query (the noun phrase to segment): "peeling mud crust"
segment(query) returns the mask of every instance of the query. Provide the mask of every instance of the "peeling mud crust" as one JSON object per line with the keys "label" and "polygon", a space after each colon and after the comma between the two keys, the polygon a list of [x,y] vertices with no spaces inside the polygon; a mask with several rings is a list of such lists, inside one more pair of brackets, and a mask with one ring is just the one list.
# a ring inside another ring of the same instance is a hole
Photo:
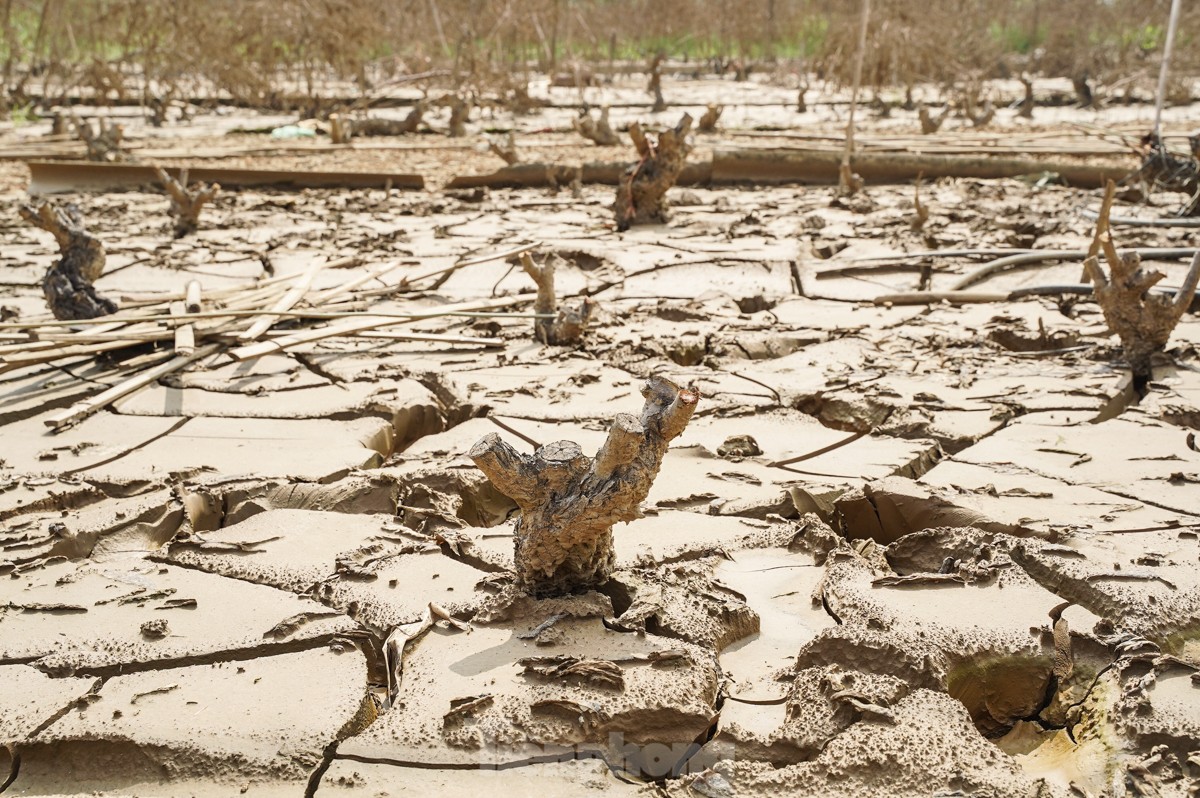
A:
{"label": "peeling mud crust", "polygon": [[[1051,183],[963,178],[923,183],[919,226],[911,186],[869,185],[854,199],[817,186],[691,186],[670,191],[671,222],[615,232],[609,186],[438,191],[223,189],[191,236],[171,239],[165,198],[150,192],[70,195],[108,251],[96,289],[129,309],[202,285],[202,308],[311,273],[311,292],[266,328],[261,356],[235,359],[228,344],[51,432],[60,414],[175,355],[177,319],[146,322],[144,343],[111,350],[104,329],[40,328],[40,341],[0,328],[0,779],[9,795],[559,795],[1154,796],[1191,798],[1200,791],[1200,467],[1200,323],[1186,313],[1139,401],[1099,309],[1080,285],[1077,259],[1000,268],[987,263],[1018,248],[1087,249],[1094,193]],[[592,592],[537,600],[514,589],[514,533],[521,510],[470,462],[471,445],[492,433],[523,456],[560,440],[597,452],[615,415],[639,409],[639,385],[659,373],[703,397],[632,521],[614,526],[612,575]],[[481,147],[410,142],[386,150],[279,143],[268,149],[239,134],[194,138],[198,154],[164,163],[424,172],[434,185],[499,166]],[[793,89],[743,81],[736,91],[764,104],[737,105],[723,80],[676,81],[692,112],[724,103],[721,127],[692,152],[703,161],[718,147],[783,147],[796,120]],[[9,225],[0,236],[0,325],[46,316],[39,279],[54,257],[38,232]],[[538,262],[553,261],[559,300],[590,302],[589,327],[577,346],[545,346],[534,339],[530,282],[511,254],[532,241]],[[566,169],[583,160],[633,161],[631,147],[584,147],[568,128],[573,109],[551,107],[514,119],[520,152]],[[1001,108],[993,132],[970,133],[976,149],[1072,135],[1073,110],[1034,125]],[[251,119],[202,116],[159,135],[130,122],[135,151],[179,152],[176,139]],[[613,125],[642,121],[640,86],[621,76],[589,91],[613,100]],[[368,334],[286,339],[342,319],[297,319],[323,310],[388,319]],[[864,148],[886,150],[918,123],[914,111],[864,122]],[[1193,247],[1186,228],[1123,229],[1120,241],[1143,247]],[[1109,108],[1086,117],[1134,134],[1144,109]],[[37,355],[62,334],[93,346],[50,362]],[[804,135],[843,135],[841,120],[806,111]],[[451,304],[512,301],[497,312],[439,315]],[[1176,286],[1187,262],[1147,257]],[[1188,108],[1170,108],[1170,134],[1190,133]],[[36,144],[41,123],[0,137]],[[934,148],[959,144],[960,130],[927,139]],[[958,303],[962,281],[988,301]]]}

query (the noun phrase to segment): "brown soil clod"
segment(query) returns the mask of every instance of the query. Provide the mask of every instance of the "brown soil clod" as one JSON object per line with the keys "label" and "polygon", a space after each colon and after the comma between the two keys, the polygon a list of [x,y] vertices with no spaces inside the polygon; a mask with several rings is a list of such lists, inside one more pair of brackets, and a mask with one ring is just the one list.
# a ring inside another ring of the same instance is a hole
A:
{"label": "brown soil clod", "polygon": [[616,565],[612,528],[619,521],[632,521],[640,516],[639,504],[647,497],[670,442],[685,430],[701,395],[693,388],[682,388],[663,376],[653,376],[641,387],[645,402],[640,419],[628,414],[619,414],[610,428],[607,439],[594,458],[587,458],[575,442],[561,441],[539,447],[533,455],[522,455],[493,432],[477,442],[467,454],[501,491],[515,500],[523,512],[514,530],[516,585],[535,595],[546,596],[578,592],[605,583]]}
{"label": "brown soil clod", "polygon": [[581,135],[599,146],[612,146],[618,143],[619,139],[609,122],[609,106],[604,106],[600,111],[596,119],[592,118],[589,112],[585,111],[578,117],[572,120],[573,127]]}
{"label": "brown soil clod", "polygon": [[535,321],[535,335],[540,342],[550,345],[570,346],[579,344],[586,330],[595,304],[586,298],[577,304],[559,307],[555,291],[555,265],[552,258],[539,267],[528,253],[521,253],[520,258],[521,267],[537,286],[537,295],[534,308],[538,317]]}
{"label": "brown soil clod", "polygon": [[174,220],[174,238],[181,238],[196,231],[199,225],[199,215],[203,207],[214,200],[221,188],[219,184],[210,184],[198,183],[192,188],[188,189],[188,173],[186,169],[181,170],[178,181],[160,167],[156,167],[156,176],[170,198],[170,213]]}
{"label": "brown soil clod", "polygon": [[629,132],[640,157],[640,161],[625,171],[618,184],[614,209],[618,230],[626,230],[633,225],[665,223],[668,217],[665,195],[674,184],[683,168],[690,149],[687,139],[693,120],[689,114],[684,114],[678,125],[661,133],[656,144],[651,142],[636,122],[630,126]]}
{"label": "brown soil clod", "polygon": [[[1155,353],[1163,351],[1175,327],[1189,306],[1200,281],[1200,252],[1196,255],[1178,292],[1174,297],[1149,291],[1166,276],[1157,270],[1148,272],[1142,269],[1140,258],[1135,252],[1118,253],[1108,230],[1108,210],[1111,202],[1106,201],[1096,228],[1096,238],[1112,273],[1107,275],[1100,265],[1098,255],[1093,255],[1083,262],[1086,273],[1095,286],[1095,295],[1110,329],[1118,335],[1132,371],[1135,389],[1144,396],[1151,377],[1151,359]],[[1110,182],[1109,195],[1114,190]]]}
{"label": "brown soil clod", "polygon": [[115,302],[98,294],[93,284],[100,276],[104,268],[106,258],[103,243],[84,229],[82,219],[77,210],[70,206],[63,211],[48,202],[38,206],[22,205],[18,211],[26,221],[54,235],[62,256],[59,261],[49,268],[42,282],[43,292],[54,316],[58,319],[90,319],[115,313],[118,308]]}

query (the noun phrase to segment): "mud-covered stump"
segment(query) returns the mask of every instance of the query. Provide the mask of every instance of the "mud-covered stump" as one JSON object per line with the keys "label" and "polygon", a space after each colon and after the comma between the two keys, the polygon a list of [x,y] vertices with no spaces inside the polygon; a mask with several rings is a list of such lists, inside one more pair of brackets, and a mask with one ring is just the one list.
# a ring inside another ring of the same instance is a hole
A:
{"label": "mud-covered stump", "polygon": [[617,189],[614,210],[618,230],[626,230],[633,225],[665,223],[668,217],[666,193],[675,183],[686,161],[690,148],[687,139],[693,120],[689,114],[684,114],[678,125],[661,133],[656,144],[648,139],[637,122],[632,123],[628,131],[641,159],[621,176]]}
{"label": "mud-covered stump", "polygon": [[199,223],[199,215],[204,205],[213,201],[220,190],[220,185],[199,183],[190,191],[187,186],[187,169],[182,170],[178,181],[160,167],[155,168],[158,181],[162,184],[170,199],[170,213],[174,221],[173,231],[175,238],[181,238],[197,230]]}
{"label": "mud-covered stump", "polygon": [[648,379],[641,390],[645,401],[640,419],[628,414],[619,414],[614,420],[607,439],[594,458],[587,458],[576,443],[564,440],[539,447],[533,455],[522,455],[494,434],[486,435],[467,454],[501,492],[513,499],[523,512],[514,529],[516,585],[538,597],[583,591],[605,583],[615,567],[612,527],[619,521],[627,522],[640,517],[639,505],[647,496],[670,442],[685,430],[699,399],[699,391],[680,387],[667,378],[656,376]]}
{"label": "mud-covered stump", "polygon": [[103,271],[106,259],[103,243],[84,229],[82,219],[76,209],[59,210],[49,203],[43,203],[39,206],[23,205],[18,209],[23,220],[54,235],[61,253],[61,259],[49,268],[41,284],[51,311],[56,319],[72,320],[96,318],[114,313],[119,308],[115,302],[98,294],[93,284]]}
{"label": "mud-covered stump", "polygon": [[535,301],[535,313],[539,315],[535,322],[535,336],[540,342],[551,345],[574,345],[580,343],[588,325],[594,304],[586,298],[576,304],[558,307],[554,280],[555,266],[552,258],[539,267],[528,253],[521,253],[520,260],[522,268],[537,286],[537,297]]}

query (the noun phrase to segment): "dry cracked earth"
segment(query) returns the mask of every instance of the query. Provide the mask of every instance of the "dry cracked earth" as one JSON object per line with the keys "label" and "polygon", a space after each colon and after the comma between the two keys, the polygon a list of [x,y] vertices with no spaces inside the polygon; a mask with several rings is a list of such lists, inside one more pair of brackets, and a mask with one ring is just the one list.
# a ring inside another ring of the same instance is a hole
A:
{"label": "dry cracked earth", "polygon": [[[1200,419],[1200,321],[1185,315],[1144,399],[1135,402],[1117,344],[1091,300],[1059,296],[969,305],[887,306],[870,302],[880,294],[950,286],[987,258],[902,252],[1086,247],[1093,224],[1078,212],[1096,196],[1064,187],[958,179],[923,186],[929,220],[914,232],[911,187],[873,187],[847,200],[828,188],[675,189],[670,225],[613,232],[610,188],[437,194],[372,191],[224,192],[193,237],[171,242],[159,193],[71,196],[111,252],[100,290],[119,301],[179,289],[191,277],[216,290],[303,269],[318,257],[366,256],[368,264],[319,274],[320,289],[393,258],[425,270],[536,238],[538,258],[557,259],[560,293],[594,298],[598,313],[581,348],[538,345],[527,316],[439,317],[405,329],[504,339],[502,348],[365,337],[332,338],[241,363],[216,354],[52,435],[43,419],[123,377],[130,360],[82,357],[0,373],[0,744],[0,779],[8,794],[215,795],[540,795],[1195,796],[1200,793],[1200,456],[1191,433]],[[615,413],[638,411],[640,382],[659,371],[701,390],[700,410],[667,455],[640,519],[615,529],[618,571],[599,593],[499,604],[512,564],[513,505],[464,456],[475,440],[495,432],[521,450],[564,439],[595,451]],[[19,225],[9,196],[1,247],[5,315],[43,313],[39,278],[52,259],[47,235]],[[437,287],[376,296],[371,310],[400,312],[530,290],[520,270],[495,260],[456,271]],[[987,291],[1078,282],[1078,262],[996,273]],[[1194,246],[1187,230],[1116,228],[1120,246]],[[1167,284],[1178,284],[1184,265],[1166,261]]]}

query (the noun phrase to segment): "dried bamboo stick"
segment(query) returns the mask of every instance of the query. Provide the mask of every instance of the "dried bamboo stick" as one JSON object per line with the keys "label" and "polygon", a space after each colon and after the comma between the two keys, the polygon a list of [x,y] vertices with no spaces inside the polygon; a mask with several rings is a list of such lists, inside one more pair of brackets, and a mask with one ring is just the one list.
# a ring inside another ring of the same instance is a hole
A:
{"label": "dried bamboo stick", "polygon": [[[190,322],[176,326],[174,333],[174,350],[177,355],[185,356],[195,353],[195,328]],[[171,316],[183,317],[187,315],[185,302],[176,302],[171,304]]]}
{"label": "dried bamboo stick", "polygon": [[386,330],[384,331],[365,331],[355,334],[359,337],[395,340],[432,342],[456,344],[465,344],[489,347],[503,347],[506,343],[504,339],[492,337],[477,337],[446,334],[424,333],[414,333]]}
{"label": "dried bamboo stick", "polygon": [[69,408],[44,419],[44,424],[57,431],[74,424],[91,414],[116,401],[135,392],[166,375],[179,370],[196,360],[214,353],[220,347],[215,344],[210,344],[187,355],[179,355],[166,363],[143,371],[84,401],[76,403]]}
{"label": "dried bamboo stick", "polygon": [[454,304],[414,313],[405,320],[381,315],[370,315],[356,319],[348,319],[341,323],[318,329],[305,331],[267,341],[236,348],[227,353],[234,359],[240,361],[269,354],[316,341],[334,337],[350,335],[380,327],[404,323],[412,320],[434,318],[456,312],[490,310],[530,301],[537,295],[530,293],[504,298]]}
{"label": "dried bamboo stick", "polygon": [[292,309],[310,289],[316,276],[326,265],[323,261],[319,261],[311,266],[303,275],[271,308],[271,312],[254,320],[250,327],[238,335],[238,339],[245,342],[255,341],[281,318],[276,313]]}

